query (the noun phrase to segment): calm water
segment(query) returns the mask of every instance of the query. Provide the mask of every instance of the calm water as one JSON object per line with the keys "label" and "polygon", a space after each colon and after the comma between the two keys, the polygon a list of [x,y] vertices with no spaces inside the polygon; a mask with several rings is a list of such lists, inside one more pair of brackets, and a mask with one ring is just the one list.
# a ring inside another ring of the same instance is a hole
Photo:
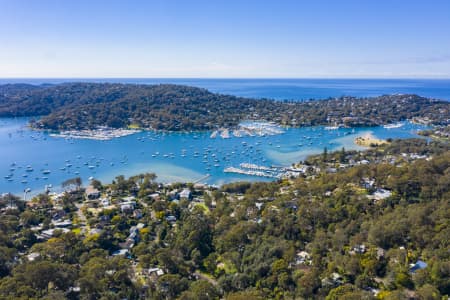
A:
{"label": "calm water", "polygon": [[[357,149],[353,142],[356,136],[371,132],[381,138],[402,138],[413,137],[418,127],[411,124],[396,129],[372,128],[344,129],[328,131],[321,127],[289,129],[282,135],[267,137],[249,137],[225,139],[209,139],[210,132],[183,134],[173,133],[164,135],[152,132],[145,132],[109,141],[77,140],[68,140],[50,137],[44,133],[31,131],[26,127],[27,119],[0,119],[0,192],[9,192],[20,193],[28,187],[34,192],[42,190],[45,185],[52,184],[54,188],[59,188],[62,181],[79,175],[86,184],[90,176],[108,182],[120,174],[128,176],[143,172],[156,172],[159,180],[167,182],[180,181],[194,181],[208,174],[212,176],[200,181],[216,184],[239,180],[270,180],[265,178],[223,173],[224,168],[245,162],[263,165],[289,165],[304,159],[308,155],[322,152],[325,146],[331,151],[343,147],[347,149]],[[371,79],[358,80],[350,79],[0,79],[0,84],[11,83],[27,83],[36,84],[81,81],[135,83],[145,84],[166,83],[183,84],[205,88],[210,91],[247,97],[302,100],[312,98],[316,99],[346,95],[357,96],[373,96],[396,93],[412,93],[435,98],[450,100],[450,80],[393,80]],[[32,172],[25,171],[28,165],[34,168]],[[43,175],[41,170],[51,170],[49,174]],[[5,179],[9,174],[13,174],[12,181]],[[16,170],[9,170],[14,162]]]}
{"label": "calm water", "polygon": [[[176,133],[164,134],[153,132],[142,132],[129,136],[108,141],[76,140],[50,137],[45,133],[30,130],[26,127],[27,119],[0,119],[0,151],[2,159],[0,161],[0,192],[22,193],[28,187],[34,192],[41,191],[47,185],[52,184],[56,190],[64,180],[78,176],[86,183],[91,176],[109,183],[115,176],[122,174],[127,176],[145,172],[155,172],[158,176],[158,180],[165,182],[184,181],[193,181],[203,178],[207,173],[212,175],[200,181],[215,184],[239,180],[270,180],[265,178],[233,174],[223,172],[224,168],[231,166],[237,167],[244,162],[268,166],[275,165],[289,165],[304,159],[308,155],[322,152],[325,146],[331,151],[344,147],[348,149],[359,149],[353,142],[355,137],[370,132],[381,138],[406,138],[416,136],[415,132],[422,127],[408,123],[403,127],[392,129],[386,129],[382,127],[349,129],[326,130],[322,127],[296,128],[288,128],[284,134],[266,137],[248,137],[224,139],[210,139],[210,132],[196,133]],[[12,181],[5,179],[9,174],[13,174]],[[31,166],[33,172],[27,172],[26,166]],[[49,174],[44,175],[42,170],[51,170]]]}
{"label": "calm water", "polygon": [[122,79],[118,78],[114,79],[78,79],[0,79],[0,84],[9,83],[29,83],[33,84],[52,83],[71,82],[75,81],[104,82],[136,83],[145,84],[169,83],[189,85],[205,88],[213,92],[249,97],[264,98],[301,100],[313,98],[318,99],[346,95],[363,97],[399,93],[408,93],[450,101],[450,79],[440,80],[412,79]]}

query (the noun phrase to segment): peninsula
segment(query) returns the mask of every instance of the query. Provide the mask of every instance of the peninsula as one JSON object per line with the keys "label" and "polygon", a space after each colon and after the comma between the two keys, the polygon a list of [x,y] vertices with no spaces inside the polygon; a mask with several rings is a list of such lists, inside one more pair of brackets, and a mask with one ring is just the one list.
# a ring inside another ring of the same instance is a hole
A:
{"label": "peninsula", "polygon": [[450,121],[450,102],[430,99],[414,95],[390,95],[368,98],[345,97],[303,101],[279,101],[267,99],[253,99],[212,93],[205,89],[172,84],[146,85],[102,83],[66,83],[54,85],[45,85],[9,84],[0,86],[0,117],[37,117],[30,123],[33,128],[59,131],[76,130],[92,130],[100,126],[106,126],[110,128],[137,128],[172,131],[213,130],[224,128],[235,130],[240,122],[247,120],[263,120],[286,126],[300,126],[333,125],[350,127],[359,126],[376,126],[390,124],[409,119],[419,119],[429,124],[440,125],[448,125]]}

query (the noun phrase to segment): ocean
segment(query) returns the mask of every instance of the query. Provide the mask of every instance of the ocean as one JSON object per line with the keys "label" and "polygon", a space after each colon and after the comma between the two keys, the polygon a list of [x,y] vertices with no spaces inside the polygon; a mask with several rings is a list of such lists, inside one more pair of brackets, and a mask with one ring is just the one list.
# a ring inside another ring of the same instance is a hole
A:
{"label": "ocean", "polygon": [[192,79],[148,78],[94,78],[34,79],[0,79],[0,84],[13,83],[22,83],[37,84],[50,83],[55,84],[65,82],[104,82],[146,84],[153,84],[168,83],[195,86],[208,89],[213,92],[256,98],[268,98],[280,100],[297,100],[320,99],[343,96],[372,97],[387,94],[412,94],[450,101],[450,79],[337,79]]}

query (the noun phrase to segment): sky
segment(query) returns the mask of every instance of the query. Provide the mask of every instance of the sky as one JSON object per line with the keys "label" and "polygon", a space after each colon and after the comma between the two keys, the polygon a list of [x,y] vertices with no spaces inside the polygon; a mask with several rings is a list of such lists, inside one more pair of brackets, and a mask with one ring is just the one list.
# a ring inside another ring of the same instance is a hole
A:
{"label": "sky", "polygon": [[450,78],[450,0],[282,0],[120,0],[0,0],[0,78],[173,78]]}

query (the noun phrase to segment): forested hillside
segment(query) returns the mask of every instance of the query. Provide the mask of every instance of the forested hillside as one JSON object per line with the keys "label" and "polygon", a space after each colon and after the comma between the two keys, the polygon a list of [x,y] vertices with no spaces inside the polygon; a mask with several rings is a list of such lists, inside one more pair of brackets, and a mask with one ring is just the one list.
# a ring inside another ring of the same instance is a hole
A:
{"label": "forested hillside", "polygon": [[265,99],[252,99],[212,93],[204,89],[177,85],[139,85],[127,84],[68,83],[59,85],[43,86],[19,85],[0,85],[0,116],[6,117],[25,116],[43,116],[33,127],[56,130],[75,129],[92,129],[98,126],[106,126],[117,128],[135,125],[145,128],[176,131],[214,129],[220,127],[235,127],[241,120],[260,119],[276,122],[283,125],[298,126],[337,124],[345,126],[369,126],[385,124],[418,117],[425,122],[444,125],[449,124],[450,114],[450,102],[432,100],[414,95],[392,95],[369,98],[344,97],[336,99],[314,100],[303,102],[276,101]]}

